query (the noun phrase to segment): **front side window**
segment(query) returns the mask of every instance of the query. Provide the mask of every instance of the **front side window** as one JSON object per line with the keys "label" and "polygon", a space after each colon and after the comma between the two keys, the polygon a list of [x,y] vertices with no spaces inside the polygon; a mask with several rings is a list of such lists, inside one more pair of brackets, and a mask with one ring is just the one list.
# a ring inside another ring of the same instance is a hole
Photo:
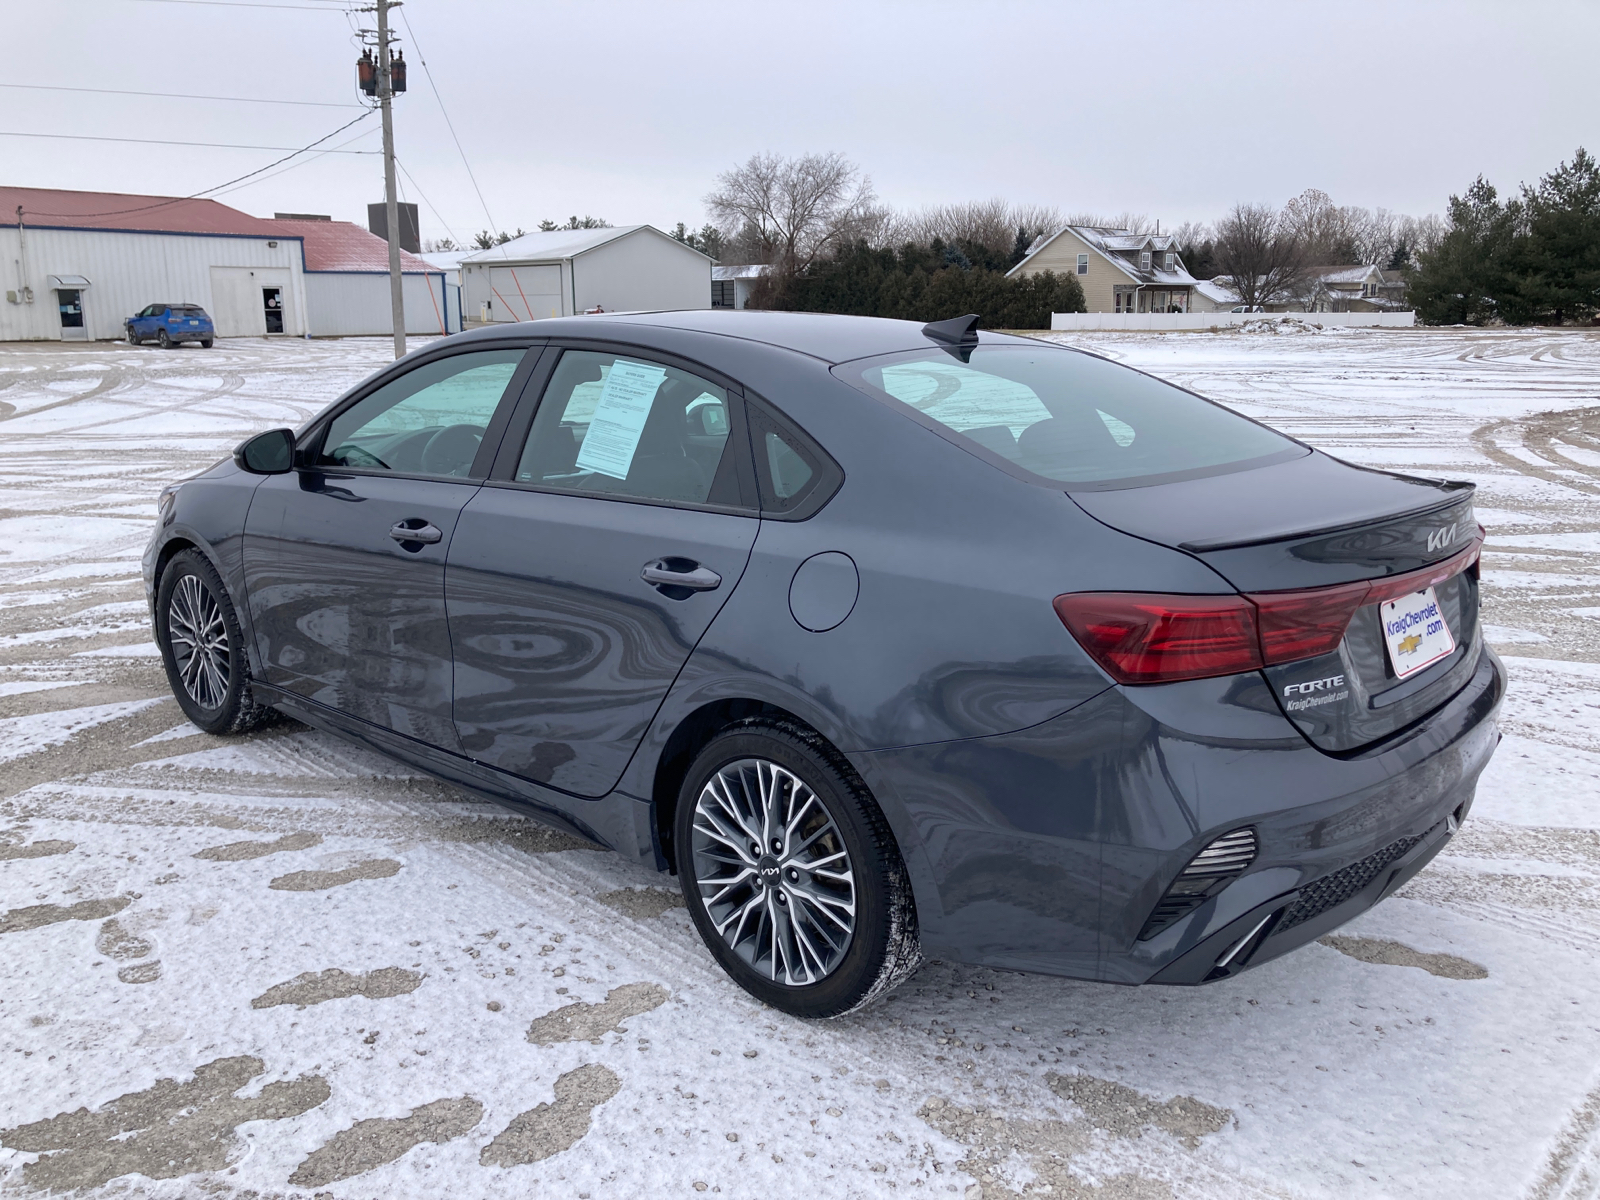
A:
{"label": "front side window", "polygon": [[1227,409],[1144,374],[1084,353],[1060,348],[979,345],[965,362],[948,352],[932,349],[841,366],[835,370],[865,392],[908,406],[928,420],[1039,476],[1086,489],[1135,486],[1168,478],[1219,473],[1310,453],[1304,447]]}
{"label": "front side window", "polygon": [[739,495],[732,454],[727,451],[732,424],[729,394],[716,384],[679,368],[609,353],[571,350],[564,352],[541,401],[514,478],[519,482],[553,489],[686,504],[738,505]]}
{"label": "front side window", "polygon": [[525,352],[519,348],[462,354],[426,363],[387,383],[336,417],[330,424],[317,460],[317,465],[455,477],[468,477],[486,429]]}

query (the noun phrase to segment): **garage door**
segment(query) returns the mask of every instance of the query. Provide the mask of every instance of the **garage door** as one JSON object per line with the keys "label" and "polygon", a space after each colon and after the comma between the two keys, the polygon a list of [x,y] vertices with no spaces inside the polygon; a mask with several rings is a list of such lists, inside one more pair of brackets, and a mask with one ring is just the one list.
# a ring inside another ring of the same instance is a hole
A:
{"label": "garage door", "polygon": [[562,315],[561,269],[555,265],[507,267],[494,266],[487,269],[491,320],[498,322],[533,320]]}

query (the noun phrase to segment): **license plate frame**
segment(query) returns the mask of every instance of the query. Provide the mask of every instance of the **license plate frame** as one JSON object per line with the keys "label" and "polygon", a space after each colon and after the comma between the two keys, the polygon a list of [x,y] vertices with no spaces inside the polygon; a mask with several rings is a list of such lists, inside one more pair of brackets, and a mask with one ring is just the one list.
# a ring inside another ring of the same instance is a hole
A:
{"label": "license plate frame", "polygon": [[1379,615],[1389,662],[1397,678],[1403,680],[1452,654],[1457,649],[1457,642],[1437,598],[1434,586],[1379,604]]}

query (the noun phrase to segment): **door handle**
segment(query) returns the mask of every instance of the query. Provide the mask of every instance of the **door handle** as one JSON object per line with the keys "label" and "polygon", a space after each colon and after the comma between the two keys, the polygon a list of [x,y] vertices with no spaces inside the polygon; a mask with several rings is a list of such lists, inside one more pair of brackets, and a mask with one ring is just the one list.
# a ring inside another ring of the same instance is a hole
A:
{"label": "door handle", "polygon": [[722,578],[719,574],[688,559],[674,557],[650,561],[642,569],[640,578],[653,586],[664,589],[675,588],[697,591],[713,590],[721,584]]}
{"label": "door handle", "polygon": [[427,544],[435,544],[441,541],[443,536],[442,531],[430,523],[415,518],[395,524],[390,531],[390,536],[397,541]]}

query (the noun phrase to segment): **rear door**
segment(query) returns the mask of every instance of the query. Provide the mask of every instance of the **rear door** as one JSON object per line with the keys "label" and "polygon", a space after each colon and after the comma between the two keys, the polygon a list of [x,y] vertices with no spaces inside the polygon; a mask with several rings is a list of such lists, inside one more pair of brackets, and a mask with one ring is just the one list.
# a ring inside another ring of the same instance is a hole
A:
{"label": "rear door", "polygon": [[455,656],[455,721],[464,753],[477,761],[582,796],[601,796],[613,788],[681,667],[740,579],[758,529],[741,397],[730,382],[664,356],[622,348],[568,346],[559,351],[537,404],[527,403],[512,424],[490,478],[463,509],[450,548],[446,580],[449,629]]}
{"label": "rear door", "polygon": [[248,600],[267,682],[340,712],[445,749],[458,749],[451,716],[451,655],[444,603],[444,566],[460,512],[481,483],[537,349],[480,349],[430,360],[386,381],[345,407],[304,441],[305,464],[285,475],[267,477],[257,489],[246,522],[244,554]]}

